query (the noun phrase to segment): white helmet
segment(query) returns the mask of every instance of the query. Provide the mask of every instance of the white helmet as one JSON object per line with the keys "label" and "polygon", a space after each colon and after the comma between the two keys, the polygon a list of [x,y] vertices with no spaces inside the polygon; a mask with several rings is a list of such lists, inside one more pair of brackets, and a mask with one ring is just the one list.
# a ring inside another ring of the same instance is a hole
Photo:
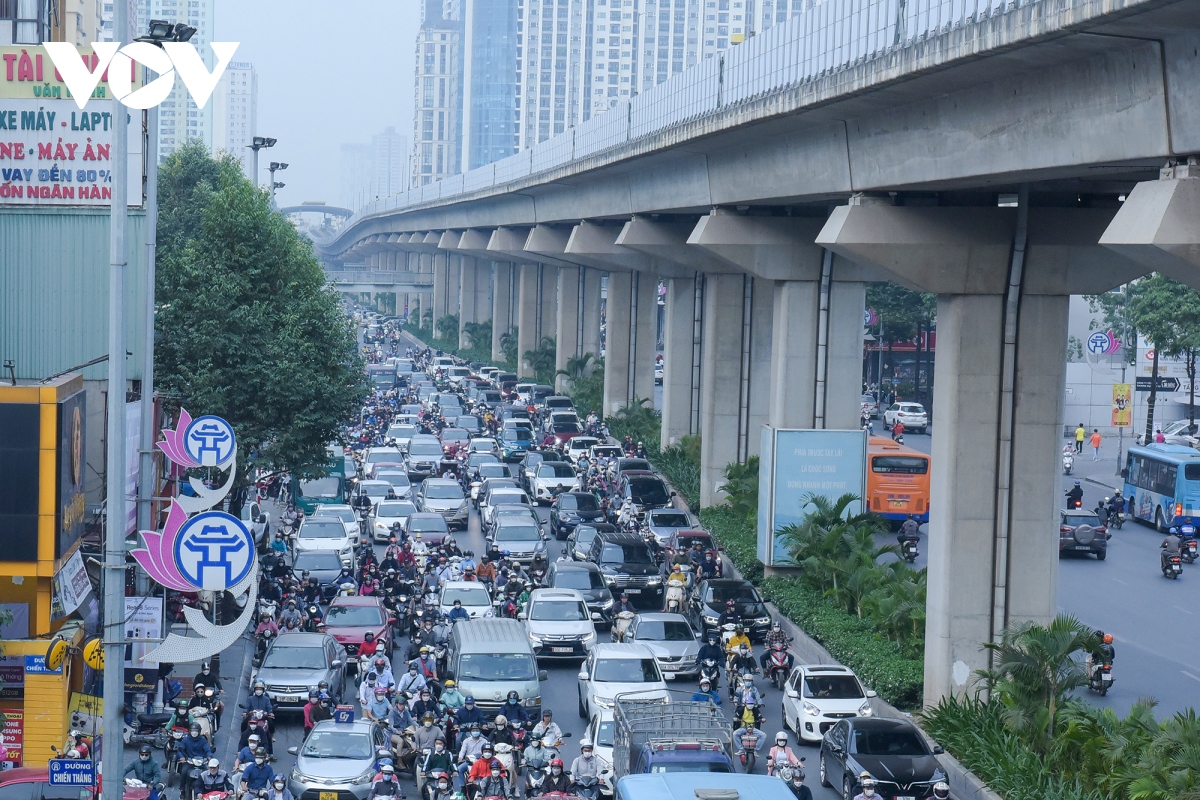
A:
{"label": "white helmet", "polygon": [[787,733],[781,730],[775,734],[774,738],[776,742],[783,741],[786,743],[787,739]]}
{"label": "white helmet", "polygon": [[592,748],[593,744],[592,740],[588,738],[583,738],[580,742],[580,748]]}
{"label": "white helmet", "polygon": [[207,765],[209,768],[218,767],[220,766],[219,760],[215,758],[210,758]]}

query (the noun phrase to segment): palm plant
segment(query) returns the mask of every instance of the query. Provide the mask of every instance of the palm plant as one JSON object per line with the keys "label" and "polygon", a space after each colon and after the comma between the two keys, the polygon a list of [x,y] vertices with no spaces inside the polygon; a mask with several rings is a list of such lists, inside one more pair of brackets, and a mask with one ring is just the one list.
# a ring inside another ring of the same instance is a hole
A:
{"label": "palm plant", "polygon": [[536,379],[541,383],[551,383],[555,374],[556,352],[556,340],[552,337],[543,337],[535,349],[526,351],[523,356],[525,361],[534,372]]}

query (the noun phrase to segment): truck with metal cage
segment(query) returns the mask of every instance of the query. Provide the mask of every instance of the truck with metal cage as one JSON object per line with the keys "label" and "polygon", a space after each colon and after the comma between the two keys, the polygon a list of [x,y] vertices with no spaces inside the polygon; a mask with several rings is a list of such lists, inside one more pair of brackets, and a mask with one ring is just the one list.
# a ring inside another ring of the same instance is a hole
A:
{"label": "truck with metal cage", "polygon": [[626,775],[656,772],[733,772],[731,725],[719,708],[709,702],[652,700],[618,696],[615,700],[613,764],[614,778],[618,780]]}

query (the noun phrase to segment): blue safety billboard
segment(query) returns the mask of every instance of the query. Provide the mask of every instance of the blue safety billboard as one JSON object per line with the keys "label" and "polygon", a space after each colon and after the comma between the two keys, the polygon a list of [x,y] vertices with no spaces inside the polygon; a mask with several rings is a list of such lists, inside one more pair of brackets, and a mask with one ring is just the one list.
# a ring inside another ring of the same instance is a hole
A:
{"label": "blue safety billboard", "polygon": [[[765,425],[761,431],[757,555],[760,561],[768,566],[789,566],[791,562],[786,543],[776,535],[781,528],[803,522],[807,514],[804,499],[810,496],[822,496],[835,500],[846,493],[864,497],[867,433],[863,430],[776,429]],[[851,505],[850,514],[861,512],[861,503]]]}

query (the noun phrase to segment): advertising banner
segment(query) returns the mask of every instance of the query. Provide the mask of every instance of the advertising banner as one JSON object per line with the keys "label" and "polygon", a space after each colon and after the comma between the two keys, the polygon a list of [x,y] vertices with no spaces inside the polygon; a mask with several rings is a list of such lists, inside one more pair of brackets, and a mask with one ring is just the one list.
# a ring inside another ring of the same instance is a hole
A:
{"label": "advertising banner", "polygon": [[86,598],[92,587],[82,557],[80,550],[76,550],[63,567],[52,578],[51,621],[56,621],[65,617],[75,611]]}
{"label": "advertising banner", "polygon": [[1132,385],[1127,383],[1113,384],[1113,402],[1111,423],[1113,427],[1123,428],[1132,427]]}
{"label": "advertising banner", "polygon": [[[766,565],[786,566],[792,563],[786,538],[777,536],[781,529],[802,523],[809,512],[806,507],[809,496],[820,496],[834,500],[846,494],[864,496],[867,434],[862,430],[764,429],[760,458],[758,558]],[[849,513],[853,514],[861,511],[861,502],[850,505]]]}
{"label": "advertising banner", "polygon": [[24,685],[25,679],[24,660],[23,656],[0,656],[0,698],[7,699],[15,699],[24,697]]}
{"label": "advertising banner", "polygon": [[[131,641],[125,648],[125,690],[133,692],[148,692],[154,689],[158,676],[158,663],[143,661],[144,656],[159,645],[163,636],[162,629],[162,597],[125,597],[125,620],[126,638]],[[152,640],[143,642],[137,640]]]}
{"label": "advertising banner", "polygon": [[86,498],[84,488],[84,470],[86,462],[85,446],[86,438],[86,392],[81,390],[58,403],[57,410],[58,442],[57,446],[56,529],[55,558],[61,558],[82,537],[86,512]]}
{"label": "advertising banner", "polygon": [[[46,101],[71,100],[72,95],[49,56],[40,46],[0,46],[0,99],[16,99]],[[106,69],[102,74],[99,84],[90,95],[91,100],[110,100],[113,96],[108,83],[109,73]],[[99,58],[89,46],[80,50],[80,59],[90,70],[99,64]],[[130,70],[130,76],[134,86],[141,86],[140,69],[134,66]]]}
{"label": "advertising banner", "polygon": [[0,733],[0,747],[4,750],[0,754],[0,768],[9,769],[21,766],[23,757],[23,709],[0,708],[0,712],[4,715],[3,729]]}

